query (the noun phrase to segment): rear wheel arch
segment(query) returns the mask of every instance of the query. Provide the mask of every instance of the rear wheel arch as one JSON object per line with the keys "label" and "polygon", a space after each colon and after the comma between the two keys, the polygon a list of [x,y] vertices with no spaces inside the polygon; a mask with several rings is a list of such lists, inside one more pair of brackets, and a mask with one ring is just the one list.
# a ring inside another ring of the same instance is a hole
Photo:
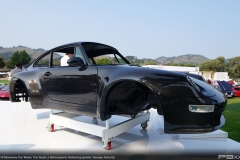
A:
{"label": "rear wheel arch", "polygon": [[28,101],[29,97],[28,89],[27,88],[25,83],[22,79],[18,78],[13,78],[15,79],[12,79],[10,83],[10,87],[11,101],[14,102],[20,102],[20,98],[24,98],[25,101]]}

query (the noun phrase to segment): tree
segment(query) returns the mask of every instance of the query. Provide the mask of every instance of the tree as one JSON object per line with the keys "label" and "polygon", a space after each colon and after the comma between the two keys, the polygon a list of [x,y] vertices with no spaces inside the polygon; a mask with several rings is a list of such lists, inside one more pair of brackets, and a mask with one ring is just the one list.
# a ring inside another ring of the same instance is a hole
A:
{"label": "tree", "polygon": [[212,71],[212,68],[210,60],[209,62],[205,62],[200,64],[199,69],[201,71]]}
{"label": "tree", "polygon": [[130,61],[131,64],[138,65],[144,65],[144,60],[140,59],[135,59],[137,60]]}
{"label": "tree", "polygon": [[147,61],[143,63],[145,64],[143,65],[157,65],[157,63],[153,61]]}
{"label": "tree", "polygon": [[188,67],[196,67],[196,65],[192,63],[186,63],[184,64],[183,65],[183,66]]}
{"label": "tree", "polygon": [[225,68],[225,58],[223,57],[219,57],[214,61],[213,65],[215,65],[213,67],[215,71],[216,69],[216,72],[224,72]]}
{"label": "tree", "polygon": [[239,56],[229,59],[227,63],[226,64],[226,70],[228,73],[230,77],[235,78],[240,78],[240,56]]}
{"label": "tree", "polygon": [[96,61],[96,64],[111,64],[110,60],[107,58],[100,58],[102,59],[98,59],[94,60]]}
{"label": "tree", "polygon": [[130,61],[135,59],[135,57],[133,56],[126,56],[125,58]]}
{"label": "tree", "polygon": [[6,60],[5,63],[5,68],[10,69],[10,68],[14,68],[15,67],[11,65],[10,60]]}
{"label": "tree", "polygon": [[22,51],[15,51],[10,59],[10,63],[12,66],[16,66],[14,65],[19,62],[20,63],[23,65],[26,64],[30,63],[31,59],[31,58],[28,53],[24,50]]}
{"label": "tree", "polygon": [[201,64],[200,63],[199,69],[202,71],[209,71],[218,72],[222,72],[226,69],[224,68],[225,66],[225,58],[223,57],[219,57],[215,59],[207,62],[205,62]]}
{"label": "tree", "polygon": [[0,68],[3,68],[5,65],[4,61],[2,57],[0,57]]}

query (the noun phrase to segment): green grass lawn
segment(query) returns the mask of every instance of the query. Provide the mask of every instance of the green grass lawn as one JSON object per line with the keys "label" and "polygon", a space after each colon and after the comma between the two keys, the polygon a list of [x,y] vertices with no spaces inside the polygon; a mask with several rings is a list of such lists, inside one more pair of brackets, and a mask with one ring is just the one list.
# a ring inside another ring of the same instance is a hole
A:
{"label": "green grass lawn", "polygon": [[229,98],[228,101],[225,111],[223,113],[226,119],[226,123],[225,124],[221,129],[222,130],[228,132],[228,136],[229,138],[238,142],[240,142],[240,97],[235,97],[233,98]]}
{"label": "green grass lawn", "polygon": [[9,84],[11,82],[7,80],[0,80],[0,84],[1,83]]}
{"label": "green grass lawn", "polygon": [[[226,132],[228,132],[228,136],[229,138],[238,142],[240,142],[240,97],[235,97],[233,98],[229,98],[228,101],[226,108],[223,114],[224,114],[225,118],[226,118],[226,122],[224,126],[220,129]],[[4,81],[0,80],[0,83],[4,83],[9,84],[10,81]]]}

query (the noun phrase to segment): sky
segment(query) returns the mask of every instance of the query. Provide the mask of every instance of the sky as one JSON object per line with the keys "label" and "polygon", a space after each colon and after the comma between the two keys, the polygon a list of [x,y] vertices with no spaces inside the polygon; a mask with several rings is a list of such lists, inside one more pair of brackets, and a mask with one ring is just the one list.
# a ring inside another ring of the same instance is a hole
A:
{"label": "sky", "polygon": [[137,56],[137,58],[148,58],[155,59],[163,56],[167,57],[178,56],[188,54],[197,54],[212,59],[222,56],[226,58],[230,58],[240,56],[240,0],[50,0],[1,0],[0,7],[0,46],[5,47],[11,47],[21,45],[35,49],[40,48],[48,50],[61,45],[73,42],[86,41],[97,42],[109,45],[115,48],[124,56]]}

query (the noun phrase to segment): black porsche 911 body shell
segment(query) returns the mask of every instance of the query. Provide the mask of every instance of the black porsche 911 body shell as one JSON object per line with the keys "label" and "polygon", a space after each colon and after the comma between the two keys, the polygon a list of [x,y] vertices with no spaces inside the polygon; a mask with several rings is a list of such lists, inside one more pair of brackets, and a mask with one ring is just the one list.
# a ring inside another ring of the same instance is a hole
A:
{"label": "black porsche 911 body shell", "polygon": [[[18,93],[22,93],[22,97],[29,97],[32,108],[37,109],[46,108],[66,111],[67,112],[95,117],[105,120],[109,119],[111,115],[126,114],[134,116],[140,112],[152,108],[157,109],[157,112],[164,117],[164,129],[165,133],[203,133],[213,131],[221,127],[225,123],[221,113],[224,111],[227,101],[226,97],[216,89],[203,81],[193,76],[182,73],[173,72],[147,68],[137,66],[133,66],[129,64],[121,65],[104,65],[90,64],[87,59],[96,52],[85,51],[85,56],[87,64],[82,70],[80,66],[52,67],[50,63],[48,67],[34,67],[34,62],[23,72],[15,74],[12,79],[10,85],[10,98],[12,102],[19,102],[19,98]],[[189,110],[189,105],[214,105],[214,111],[205,113],[193,112]],[[83,48],[82,47],[83,42],[70,44],[81,48],[87,50],[87,47]],[[101,44],[88,42],[89,46],[92,44],[103,45]],[[117,50],[113,48],[115,52],[119,54]],[[94,46],[93,49],[98,48]]]}

